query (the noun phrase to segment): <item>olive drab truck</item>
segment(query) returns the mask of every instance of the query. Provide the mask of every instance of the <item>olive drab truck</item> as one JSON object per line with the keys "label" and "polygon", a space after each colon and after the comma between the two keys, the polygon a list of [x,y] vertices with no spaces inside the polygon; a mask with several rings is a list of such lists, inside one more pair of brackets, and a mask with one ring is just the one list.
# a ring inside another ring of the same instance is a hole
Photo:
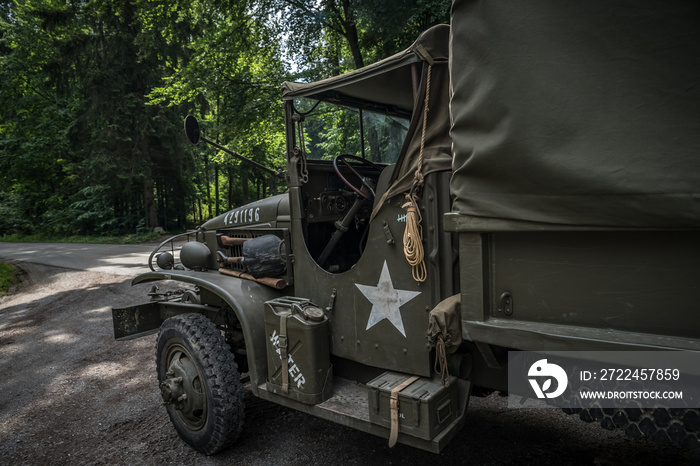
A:
{"label": "olive drab truck", "polygon": [[[454,0],[451,24],[432,27],[402,52],[361,69],[314,83],[282,83],[282,98],[286,124],[286,192],[232,210],[199,226],[193,234],[165,241],[148,259],[151,271],[133,278],[133,284],[169,280],[179,289],[160,294],[154,286],[150,301],[113,310],[115,338],[128,339],[158,331],[156,358],[159,388],[175,429],[186,442],[207,455],[233,444],[243,427],[243,380],[257,397],[398,442],[439,453],[467,422],[469,397],[508,389],[508,353],[532,351],[700,350],[699,278],[700,228],[700,30],[696,27],[697,5],[690,1],[486,2]],[[583,419],[661,441],[696,443],[700,422],[697,405],[682,409],[571,409]],[[189,116],[184,127],[192,143],[205,140],[195,119]]]}

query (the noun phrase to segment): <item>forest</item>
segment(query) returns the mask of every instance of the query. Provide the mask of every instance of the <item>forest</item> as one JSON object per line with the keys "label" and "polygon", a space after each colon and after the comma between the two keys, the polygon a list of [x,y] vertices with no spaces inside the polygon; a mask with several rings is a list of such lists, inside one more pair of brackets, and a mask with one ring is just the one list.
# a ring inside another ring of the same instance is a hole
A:
{"label": "forest", "polygon": [[280,86],[283,81],[311,82],[362,67],[406,48],[425,28],[449,21],[450,0],[25,0],[0,2],[0,236],[38,234],[53,236],[90,235],[120,235],[161,229],[181,232],[232,208],[286,188],[263,173],[205,144],[191,146],[183,134],[183,119],[190,113],[198,118],[206,137],[273,169],[283,169],[286,160]]}

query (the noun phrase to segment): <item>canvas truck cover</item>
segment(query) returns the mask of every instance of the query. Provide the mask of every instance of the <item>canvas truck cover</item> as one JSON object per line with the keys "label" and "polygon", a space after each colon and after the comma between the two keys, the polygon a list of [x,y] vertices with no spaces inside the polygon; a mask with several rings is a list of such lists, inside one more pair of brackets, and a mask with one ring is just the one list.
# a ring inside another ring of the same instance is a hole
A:
{"label": "canvas truck cover", "polygon": [[545,224],[623,228],[700,228],[700,26],[700,4],[696,1],[567,0],[509,1],[453,1],[450,47],[451,127],[454,160],[451,190],[454,201],[452,213],[479,218],[482,224],[537,222]]}
{"label": "canvas truck cover", "polygon": [[369,102],[410,112],[414,109],[414,96],[410,64],[422,63],[428,55],[437,60],[447,60],[448,53],[449,25],[439,25],[426,31],[407,49],[380,61],[356,70],[326,79],[310,83],[292,82],[283,82],[282,87],[283,99],[287,100],[304,97],[326,100],[332,102]]}

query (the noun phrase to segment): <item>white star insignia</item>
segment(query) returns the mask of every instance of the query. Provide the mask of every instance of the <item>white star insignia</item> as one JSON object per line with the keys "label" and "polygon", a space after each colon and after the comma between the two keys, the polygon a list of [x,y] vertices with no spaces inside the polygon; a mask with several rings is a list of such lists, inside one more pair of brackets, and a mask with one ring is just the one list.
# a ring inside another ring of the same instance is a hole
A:
{"label": "white star insignia", "polygon": [[394,325],[405,338],[406,336],[400,311],[400,307],[421,293],[405,290],[396,290],[393,285],[386,261],[385,260],[383,267],[377,286],[371,286],[355,284],[362,293],[372,304],[371,312],[368,321],[366,331],[382,320],[387,319]]}

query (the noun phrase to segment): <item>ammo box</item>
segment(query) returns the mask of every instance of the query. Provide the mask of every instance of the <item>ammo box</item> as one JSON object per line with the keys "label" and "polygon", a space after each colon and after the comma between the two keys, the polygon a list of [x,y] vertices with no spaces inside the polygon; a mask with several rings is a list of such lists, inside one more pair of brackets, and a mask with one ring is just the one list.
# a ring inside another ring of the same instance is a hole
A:
{"label": "ammo box", "polygon": [[[459,392],[456,379],[450,375],[448,387],[443,387],[440,379],[429,379],[422,377],[403,389],[398,395],[399,405],[399,432],[404,433],[424,439],[431,440],[457,417]],[[393,372],[386,372],[367,384],[369,400],[370,422],[390,428],[390,397],[392,389],[408,379],[410,375]]]}
{"label": "ammo box", "polygon": [[[266,386],[268,391],[285,396],[307,404],[316,404],[324,401],[332,395],[332,368],[330,363],[328,319],[321,309],[311,304],[309,300],[292,297],[283,297],[265,303],[265,322],[268,375]],[[286,383],[283,376],[285,365],[287,374]]]}

